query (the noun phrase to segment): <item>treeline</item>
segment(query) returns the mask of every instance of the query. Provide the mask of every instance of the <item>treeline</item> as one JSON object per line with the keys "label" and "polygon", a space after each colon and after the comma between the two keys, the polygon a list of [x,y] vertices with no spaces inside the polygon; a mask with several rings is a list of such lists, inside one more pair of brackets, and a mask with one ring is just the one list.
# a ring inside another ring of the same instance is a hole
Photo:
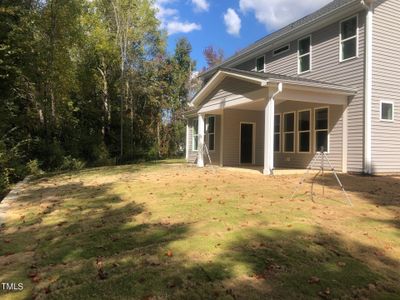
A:
{"label": "treeline", "polygon": [[85,165],[93,166],[182,155],[184,146],[185,128],[182,113],[188,102],[191,70],[196,66],[190,57],[191,46],[186,39],[178,40],[174,54],[166,53],[166,34],[160,29],[151,0],[2,0],[0,5],[0,193],[6,190],[9,184],[31,173],[54,170],[79,169]]}

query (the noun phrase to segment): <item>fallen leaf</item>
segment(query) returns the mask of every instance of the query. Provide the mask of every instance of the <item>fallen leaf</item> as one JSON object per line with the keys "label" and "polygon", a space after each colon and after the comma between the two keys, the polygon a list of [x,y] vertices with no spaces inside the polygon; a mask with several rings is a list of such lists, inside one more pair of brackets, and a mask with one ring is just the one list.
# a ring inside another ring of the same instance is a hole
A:
{"label": "fallen leaf", "polygon": [[166,256],[171,257],[173,257],[173,252],[170,250],[168,250],[166,254]]}
{"label": "fallen leaf", "polygon": [[308,281],[309,284],[316,284],[320,282],[320,279],[318,277],[314,276],[312,276]]}

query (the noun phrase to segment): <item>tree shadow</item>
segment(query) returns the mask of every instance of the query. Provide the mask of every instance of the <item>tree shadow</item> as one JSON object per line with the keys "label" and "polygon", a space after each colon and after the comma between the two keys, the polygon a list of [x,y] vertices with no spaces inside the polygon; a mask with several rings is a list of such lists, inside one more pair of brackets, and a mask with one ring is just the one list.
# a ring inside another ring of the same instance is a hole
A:
{"label": "tree shadow", "polygon": [[[28,298],[49,298],[52,290],[55,295],[64,288],[73,290],[74,286],[81,285],[81,280],[87,280],[103,282],[101,275],[104,270],[101,262],[116,259],[119,266],[124,264],[118,259],[130,261],[127,256],[135,254],[141,256],[142,252],[156,253],[164,251],[167,244],[184,236],[188,229],[186,224],[173,224],[155,223],[146,220],[146,216],[151,216],[151,212],[147,211],[144,203],[139,203],[131,200],[125,201],[115,194],[110,193],[111,184],[106,184],[99,186],[86,186],[81,183],[69,183],[62,185],[33,188],[22,194],[14,205],[17,215],[12,216],[2,229],[2,242],[0,246],[0,265],[5,266],[0,277],[2,282],[23,282],[26,289],[32,288],[33,292]],[[31,212],[27,214],[26,209],[30,208]],[[136,219],[141,214],[140,222]]]}
{"label": "tree shadow", "polygon": [[19,204],[37,208],[36,214],[14,219],[6,228],[12,226],[14,230],[2,232],[2,239],[9,242],[0,245],[0,264],[4,267],[0,276],[2,282],[6,280],[22,282],[33,291],[27,298],[42,299],[274,299],[355,299],[368,298],[395,299],[400,290],[396,284],[400,268],[400,262],[380,249],[352,241],[349,237],[326,231],[316,226],[307,231],[277,229],[273,225],[260,228],[249,228],[237,233],[232,233],[232,241],[215,246],[221,250],[212,256],[193,257],[187,253],[175,253],[170,250],[173,243],[189,241],[192,233],[191,223],[154,222],[145,204],[138,201],[126,201],[113,193],[110,184],[89,186],[78,183],[67,183],[60,186],[37,188],[20,196]]}
{"label": "tree shadow", "polygon": [[[367,176],[344,174],[338,174],[347,192],[357,195],[375,205],[390,208],[400,208],[400,176]],[[315,182],[320,185],[324,185],[330,188],[340,190],[340,188],[332,173],[321,177],[317,177]]]}

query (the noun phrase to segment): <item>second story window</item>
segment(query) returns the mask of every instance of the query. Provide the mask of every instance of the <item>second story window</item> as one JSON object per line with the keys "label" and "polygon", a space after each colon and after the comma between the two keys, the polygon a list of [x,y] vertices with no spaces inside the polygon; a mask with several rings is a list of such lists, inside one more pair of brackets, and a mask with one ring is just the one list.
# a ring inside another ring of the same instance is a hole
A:
{"label": "second story window", "polygon": [[265,64],[265,58],[266,57],[262,56],[256,59],[256,71],[259,72],[264,72]]}
{"label": "second story window", "polygon": [[341,22],[340,25],[340,61],[344,61],[352,58],[357,57],[358,47],[358,20],[357,16],[350,18]]}
{"label": "second story window", "polygon": [[311,36],[298,40],[298,72],[299,74],[307,72],[311,70]]}

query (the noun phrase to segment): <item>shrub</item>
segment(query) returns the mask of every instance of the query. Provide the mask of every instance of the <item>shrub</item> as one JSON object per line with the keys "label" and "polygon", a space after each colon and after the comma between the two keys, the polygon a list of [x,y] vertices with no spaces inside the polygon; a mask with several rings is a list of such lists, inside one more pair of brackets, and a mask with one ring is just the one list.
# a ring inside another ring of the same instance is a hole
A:
{"label": "shrub", "polygon": [[4,168],[3,169],[0,165],[0,196],[4,194],[7,190],[9,187],[9,174],[8,169]]}
{"label": "shrub", "polygon": [[29,175],[33,175],[36,176],[44,174],[43,170],[41,170],[39,163],[37,159],[33,160],[30,160],[27,164],[26,166],[27,172]]}
{"label": "shrub", "polygon": [[63,171],[75,171],[83,169],[85,167],[85,163],[82,161],[71,156],[66,156],[65,158],[64,156],[63,162],[60,168],[59,169]]}

